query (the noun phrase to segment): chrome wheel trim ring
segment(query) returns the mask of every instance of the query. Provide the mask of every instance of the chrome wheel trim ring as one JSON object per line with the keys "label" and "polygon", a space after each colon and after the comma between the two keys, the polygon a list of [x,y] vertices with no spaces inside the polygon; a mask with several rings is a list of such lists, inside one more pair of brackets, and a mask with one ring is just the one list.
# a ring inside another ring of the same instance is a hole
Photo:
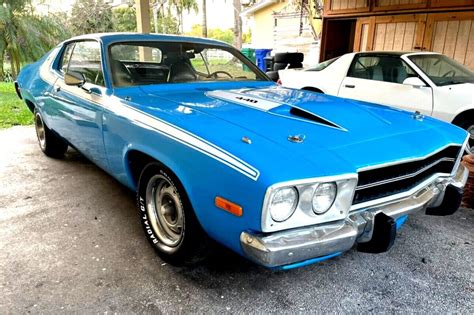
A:
{"label": "chrome wheel trim ring", "polygon": [[162,175],[154,175],[148,182],[146,190],[146,210],[150,225],[159,242],[157,244],[164,252],[173,252],[177,250],[182,242],[184,237],[184,210],[178,194],[170,180]]}
{"label": "chrome wheel trim ring", "polygon": [[469,139],[466,148],[467,153],[470,154],[474,154],[474,125],[471,125],[466,129],[469,134]]}
{"label": "chrome wheel trim ring", "polygon": [[38,112],[35,116],[35,128],[39,144],[42,150],[43,149],[44,150],[46,146],[46,138],[45,127],[42,119],[40,114]]}

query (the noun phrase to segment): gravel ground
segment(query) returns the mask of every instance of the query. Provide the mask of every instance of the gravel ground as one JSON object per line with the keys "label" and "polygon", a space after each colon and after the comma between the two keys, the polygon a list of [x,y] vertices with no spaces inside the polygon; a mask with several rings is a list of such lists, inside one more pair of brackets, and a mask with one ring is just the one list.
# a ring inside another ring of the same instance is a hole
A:
{"label": "gravel ground", "polygon": [[463,208],[451,217],[430,217],[419,213],[410,217],[390,252],[378,255],[366,254],[352,250],[337,258],[317,264],[285,272],[273,272],[257,266],[234,254],[222,249],[212,258],[194,267],[179,268],[166,264],[155,255],[143,236],[134,205],[134,195],[109,176],[74,151],[69,151],[65,160],[55,160],[45,157],[37,147],[34,131],[31,127],[16,127],[0,131],[0,313],[93,313],[116,312],[124,313],[151,312],[247,313],[267,312],[408,312],[444,313],[449,312],[474,313],[474,231],[474,211]]}

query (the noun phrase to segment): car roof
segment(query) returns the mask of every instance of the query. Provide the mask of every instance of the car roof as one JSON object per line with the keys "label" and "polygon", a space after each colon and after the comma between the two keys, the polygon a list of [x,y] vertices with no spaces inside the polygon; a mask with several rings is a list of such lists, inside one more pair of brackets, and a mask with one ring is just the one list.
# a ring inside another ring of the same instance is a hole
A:
{"label": "car roof", "polygon": [[101,33],[87,34],[73,37],[64,42],[83,40],[97,40],[102,42],[106,45],[116,42],[129,41],[163,41],[195,43],[223,46],[229,47],[230,45],[226,43],[221,41],[204,38],[177,35],[159,34],[154,33],[150,34],[144,33],[127,33],[122,32],[118,33]]}
{"label": "car roof", "polygon": [[386,55],[397,56],[399,57],[405,55],[412,55],[431,54],[440,54],[436,52],[430,52],[422,51],[424,52],[418,51],[367,51],[365,52],[357,52],[354,54],[373,55]]}

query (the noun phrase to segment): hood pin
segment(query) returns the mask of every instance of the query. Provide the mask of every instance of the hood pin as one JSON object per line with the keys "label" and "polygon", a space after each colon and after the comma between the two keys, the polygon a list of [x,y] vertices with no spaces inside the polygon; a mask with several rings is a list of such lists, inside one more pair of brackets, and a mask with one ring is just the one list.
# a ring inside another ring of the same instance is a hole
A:
{"label": "hood pin", "polygon": [[241,141],[247,144],[251,144],[252,143],[251,139],[246,136],[245,136],[241,138]]}
{"label": "hood pin", "polygon": [[412,115],[413,119],[420,121],[423,121],[424,117],[423,113],[422,115],[421,112],[417,111],[414,111],[416,112]]}
{"label": "hood pin", "polygon": [[292,135],[288,136],[288,140],[291,142],[298,143],[302,143],[305,139],[305,135],[300,134],[298,135]]}

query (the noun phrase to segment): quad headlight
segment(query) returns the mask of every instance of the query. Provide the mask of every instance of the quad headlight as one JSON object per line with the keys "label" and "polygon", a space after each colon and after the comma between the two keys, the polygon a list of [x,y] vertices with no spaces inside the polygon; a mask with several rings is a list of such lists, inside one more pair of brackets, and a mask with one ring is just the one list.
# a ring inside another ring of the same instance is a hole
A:
{"label": "quad headlight", "polygon": [[281,222],[286,220],[292,215],[295,210],[298,203],[298,194],[297,190],[293,187],[286,187],[280,189],[274,193],[272,197],[270,202],[269,207],[270,214],[274,221]]}
{"label": "quad headlight", "polygon": [[357,174],[353,173],[343,174],[344,175],[329,176],[289,181],[275,184],[272,186],[268,187],[263,204],[262,219],[262,232],[270,232],[329,222],[335,222],[344,219],[348,216],[357,183]]}
{"label": "quad headlight", "polygon": [[328,183],[322,183],[317,186],[314,192],[312,200],[312,206],[314,213],[319,214],[323,214],[329,210],[334,203],[337,193],[337,185],[333,181]]}

